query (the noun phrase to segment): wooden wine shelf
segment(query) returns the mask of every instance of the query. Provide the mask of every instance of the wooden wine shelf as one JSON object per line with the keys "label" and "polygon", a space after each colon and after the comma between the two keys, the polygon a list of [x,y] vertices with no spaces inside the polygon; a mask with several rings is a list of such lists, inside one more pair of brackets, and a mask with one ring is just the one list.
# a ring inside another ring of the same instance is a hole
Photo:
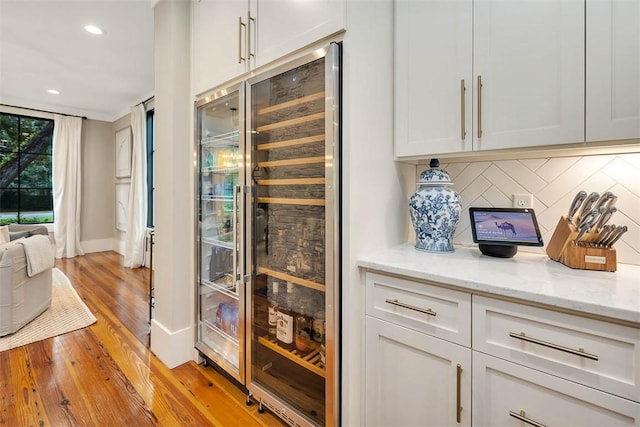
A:
{"label": "wooden wine shelf", "polygon": [[285,148],[293,146],[324,141],[325,134],[312,136],[281,141],[261,144],[256,148],[259,150],[268,150],[281,148]]}
{"label": "wooden wine shelf", "polygon": [[257,180],[258,185],[272,186],[283,185],[324,185],[326,181],[324,177],[318,178],[308,178],[286,179],[273,179]]}
{"label": "wooden wine shelf", "polygon": [[266,337],[259,337],[258,342],[268,348],[310,371],[324,378],[325,376],[325,372],[320,359],[319,349],[315,349],[308,354],[304,356],[298,354],[297,350],[287,350],[281,347],[274,341]]}
{"label": "wooden wine shelf", "polygon": [[295,205],[312,206],[325,206],[325,199],[314,199],[292,198],[285,198],[263,197],[258,197],[258,203],[279,204]]}
{"label": "wooden wine shelf", "polygon": [[285,166],[291,166],[312,164],[325,163],[325,156],[317,156],[315,157],[308,157],[280,160],[258,162],[258,166],[262,168],[266,167]]}
{"label": "wooden wine shelf", "polygon": [[274,112],[283,110],[287,108],[322,99],[326,96],[324,91],[310,95],[286,102],[263,108],[258,111],[258,115],[262,115]]}
{"label": "wooden wine shelf", "polygon": [[325,115],[325,112],[318,113],[292,119],[274,123],[266,125],[260,126],[256,129],[259,132],[265,132],[270,130],[279,129],[284,127],[288,127],[306,123],[317,120],[324,119]]}
{"label": "wooden wine shelf", "polygon": [[257,270],[259,274],[263,274],[283,280],[287,281],[323,292],[325,291],[325,286],[322,284],[305,279],[304,279],[281,272],[273,270],[263,267],[258,267]]}

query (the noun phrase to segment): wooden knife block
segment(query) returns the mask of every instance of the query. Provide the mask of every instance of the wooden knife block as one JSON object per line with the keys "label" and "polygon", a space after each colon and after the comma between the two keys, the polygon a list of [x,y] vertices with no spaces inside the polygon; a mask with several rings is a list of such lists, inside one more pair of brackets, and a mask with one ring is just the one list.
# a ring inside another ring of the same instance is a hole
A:
{"label": "wooden knife block", "polygon": [[[564,216],[560,220],[546,248],[546,252],[550,258],[571,268],[614,272],[617,268],[616,252],[614,248],[601,248],[577,245],[573,243],[578,234],[576,227]],[[595,239],[598,236],[594,233],[586,233],[580,241],[588,242]]]}

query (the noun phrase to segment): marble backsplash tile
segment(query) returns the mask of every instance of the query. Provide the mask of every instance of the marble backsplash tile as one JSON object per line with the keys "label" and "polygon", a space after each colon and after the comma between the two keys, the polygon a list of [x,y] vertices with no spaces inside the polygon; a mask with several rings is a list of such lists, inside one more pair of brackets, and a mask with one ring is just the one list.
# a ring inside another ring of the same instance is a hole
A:
{"label": "marble backsplash tile", "polygon": [[[528,193],[534,196],[534,207],[545,244],[549,241],[560,217],[566,213],[576,192],[582,190],[602,193],[609,190],[618,196],[616,206],[618,210],[610,222],[619,225],[626,225],[629,230],[615,245],[618,262],[640,265],[640,154],[582,156],[460,163],[450,163],[442,162],[441,167],[449,173],[456,191],[462,196],[463,212],[455,234],[454,243],[468,245],[473,244],[467,207],[471,206],[484,207],[510,207],[513,193]],[[544,248],[523,247],[518,250],[544,253]],[[417,178],[427,166],[417,166]]]}

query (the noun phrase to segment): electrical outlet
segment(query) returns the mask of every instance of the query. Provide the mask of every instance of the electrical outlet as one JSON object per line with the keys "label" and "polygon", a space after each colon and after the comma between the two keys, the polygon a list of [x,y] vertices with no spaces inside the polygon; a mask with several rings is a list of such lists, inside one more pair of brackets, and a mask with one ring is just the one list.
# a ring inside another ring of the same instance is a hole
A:
{"label": "electrical outlet", "polygon": [[533,208],[533,198],[532,194],[513,194],[512,197],[512,203],[514,208]]}

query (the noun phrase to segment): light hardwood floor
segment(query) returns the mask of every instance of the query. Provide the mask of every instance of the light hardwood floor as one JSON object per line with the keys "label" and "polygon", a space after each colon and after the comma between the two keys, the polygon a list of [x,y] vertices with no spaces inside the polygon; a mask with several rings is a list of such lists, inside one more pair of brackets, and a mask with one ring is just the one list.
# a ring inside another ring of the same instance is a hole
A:
{"label": "light hardwood floor", "polygon": [[149,351],[149,333],[147,295],[149,269],[126,269],[121,267],[122,257],[114,252],[100,252],[70,259],[56,260],[56,266],[67,275],[78,293],[98,320],[94,325],[77,331],[0,353],[0,425],[13,426],[264,426],[285,426],[280,420],[268,412],[258,414],[256,405],[246,406],[244,393],[212,368],[189,362],[170,370]]}

